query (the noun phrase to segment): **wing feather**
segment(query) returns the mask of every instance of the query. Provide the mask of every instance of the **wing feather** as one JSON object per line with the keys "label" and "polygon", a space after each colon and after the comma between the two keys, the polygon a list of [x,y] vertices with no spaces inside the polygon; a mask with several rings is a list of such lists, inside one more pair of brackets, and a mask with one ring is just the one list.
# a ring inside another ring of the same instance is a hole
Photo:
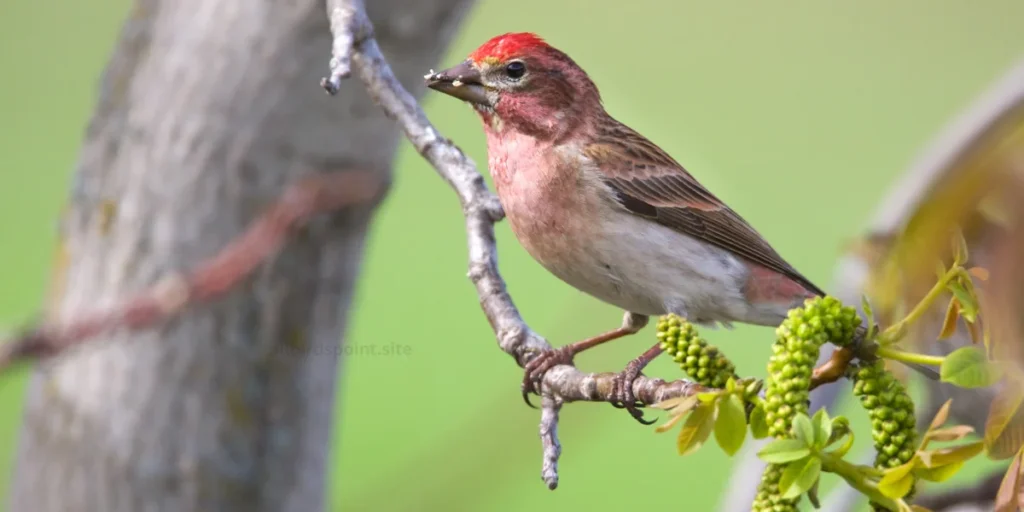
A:
{"label": "wing feather", "polygon": [[752,262],[773,270],[803,285],[810,291],[823,295],[822,291],[785,261],[752,226],[704,187],[678,163],[657,146],[635,131],[609,117],[598,129],[596,140],[585,149],[587,156],[595,162],[622,206],[632,213],[647,217],[682,233],[718,246]]}

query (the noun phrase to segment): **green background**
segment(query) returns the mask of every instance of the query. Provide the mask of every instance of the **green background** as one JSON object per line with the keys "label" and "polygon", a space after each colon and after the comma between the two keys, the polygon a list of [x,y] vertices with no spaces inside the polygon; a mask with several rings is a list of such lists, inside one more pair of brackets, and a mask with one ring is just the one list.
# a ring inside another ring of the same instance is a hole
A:
{"label": "green background", "polygon": [[[470,14],[443,64],[453,64],[488,37],[504,31],[534,30],[573,56],[595,78],[610,112],[659,143],[758,228],[798,269],[827,287],[837,253],[863,227],[881,195],[935,132],[1024,53],[1024,3],[1015,0],[989,1],[746,2],[546,0],[483,0]],[[561,488],[550,493],[539,480],[538,414],[518,398],[519,369],[497,349],[466,275],[465,239],[456,198],[405,143],[398,161],[396,185],[375,223],[349,333],[350,345],[410,345],[406,355],[353,354],[347,361],[332,453],[331,503],[343,510],[557,510],[655,506],[678,510],[711,511],[723,492],[730,462],[713,446],[681,460],[675,453],[673,438],[638,426],[624,413],[606,405],[578,404],[564,409],[560,432],[564,447]],[[0,7],[0,325],[13,327],[34,317],[45,293],[57,219],[103,67],[129,3],[123,0],[62,3],[6,0]],[[560,283],[531,261],[504,225],[498,227],[502,269],[521,311],[534,328],[559,345],[618,325],[620,313]],[[478,162],[486,162],[483,136],[470,110],[433,93],[426,100],[428,115]],[[762,375],[771,337],[770,329],[743,327],[710,333],[710,339],[734,356],[741,373]],[[24,374],[0,379],[0,496],[6,493],[18,428]],[[634,338],[578,357],[576,362],[586,369],[615,371],[650,345],[651,329]],[[680,372],[661,359],[647,373],[670,378]]]}

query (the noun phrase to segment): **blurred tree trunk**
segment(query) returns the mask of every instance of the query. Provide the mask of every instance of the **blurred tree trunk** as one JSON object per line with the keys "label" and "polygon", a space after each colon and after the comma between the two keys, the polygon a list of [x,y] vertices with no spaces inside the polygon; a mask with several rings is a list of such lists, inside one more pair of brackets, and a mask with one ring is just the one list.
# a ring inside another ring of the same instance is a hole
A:
{"label": "blurred tree trunk", "polygon": [[[319,218],[271,263],[223,300],[196,308],[158,329],[107,337],[37,368],[29,388],[11,499],[12,511],[110,511],[166,510],[310,512],[323,509],[340,345],[373,205],[366,205]],[[105,305],[209,258],[245,228],[288,184],[309,173],[374,171],[387,181],[400,134],[355,81],[333,99],[317,86],[330,58],[330,36],[322,0],[140,0],[130,15],[105,74],[99,101],[86,135],[61,236],[64,268],[54,275],[55,294],[48,315],[57,321]],[[379,40],[401,80],[418,95],[423,92],[421,75],[436,64],[471,0],[378,0],[367,3]]]}

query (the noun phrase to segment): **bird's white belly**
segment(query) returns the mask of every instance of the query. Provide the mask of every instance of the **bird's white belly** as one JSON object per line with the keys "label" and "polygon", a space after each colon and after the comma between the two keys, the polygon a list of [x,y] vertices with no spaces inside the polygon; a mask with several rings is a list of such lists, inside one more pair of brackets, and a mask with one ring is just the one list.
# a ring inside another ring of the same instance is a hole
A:
{"label": "bird's white belly", "polygon": [[541,263],[562,280],[594,297],[628,311],[648,315],[660,315],[670,312],[683,316],[696,323],[709,324],[717,322],[743,321],[748,308],[741,292],[747,273],[746,267],[731,254],[648,220],[623,212],[616,212],[584,237],[567,242],[580,245],[567,252],[575,257]]}
{"label": "bird's white belly", "polygon": [[589,163],[573,161],[571,145],[564,150],[569,155],[545,153],[531,137],[506,135],[489,139],[489,165],[511,227],[524,248],[543,266],[566,283],[602,301],[637,314],[658,315],[672,312],[700,324],[755,320],[742,291],[748,272],[747,266],[728,252],[626,211],[617,206],[608,188],[597,177],[599,172],[580,173],[578,167]]}

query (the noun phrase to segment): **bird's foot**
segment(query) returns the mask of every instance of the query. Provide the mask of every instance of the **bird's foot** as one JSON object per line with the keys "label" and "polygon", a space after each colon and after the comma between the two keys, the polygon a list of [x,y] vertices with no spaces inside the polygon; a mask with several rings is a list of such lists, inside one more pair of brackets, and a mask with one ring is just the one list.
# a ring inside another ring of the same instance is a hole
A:
{"label": "bird's foot", "polygon": [[569,345],[555,349],[543,351],[528,362],[525,366],[524,377],[521,387],[523,399],[530,407],[537,408],[530,402],[529,393],[533,392],[539,395],[541,391],[541,382],[546,372],[556,366],[564,364],[572,365],[577,349],[573,345]]}
{"label": "bird's foot", "polygon": [[640,375],[643,368],[650,361],[646,361],[642,358],[638,358],[627,364],[626,368],[615,377],[614,398],[613,406],[617,408],[624,409],[636,420],[642,424],[647,425],[653,424],[655,420],[645,420],[643,412],[638,408],[644,406],[643,402],[638,402],[633,392],[633,385],[635,381]]}

